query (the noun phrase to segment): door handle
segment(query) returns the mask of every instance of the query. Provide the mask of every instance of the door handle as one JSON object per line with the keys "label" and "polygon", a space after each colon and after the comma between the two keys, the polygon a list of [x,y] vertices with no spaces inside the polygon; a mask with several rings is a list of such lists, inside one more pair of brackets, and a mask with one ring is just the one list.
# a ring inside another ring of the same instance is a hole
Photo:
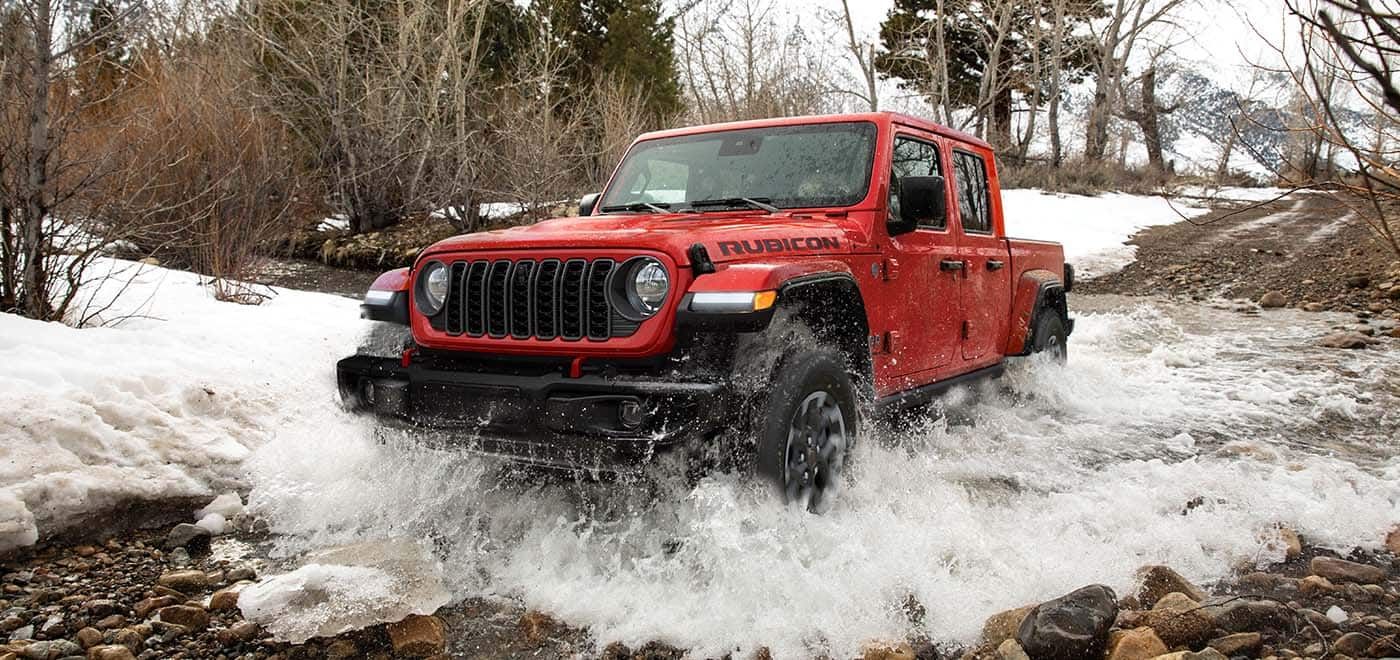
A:
{"label": "door handle", "polygon": [[964,269],[966,265],[966,262],[961,260],[943,259],[940,263],[940,270],[945,271],[960,271]]}
{"label": "door handle", "polygon": [[997,260],[988,260],[986,263],[988,271],[994,271],[1002,269],[1005,265],[1003,261]]}

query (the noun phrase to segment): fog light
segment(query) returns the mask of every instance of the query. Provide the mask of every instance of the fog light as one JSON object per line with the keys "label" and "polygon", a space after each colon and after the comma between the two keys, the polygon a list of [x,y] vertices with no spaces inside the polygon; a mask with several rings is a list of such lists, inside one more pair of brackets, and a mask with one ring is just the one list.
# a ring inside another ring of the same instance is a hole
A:
{"label": "fog light", "polygon": [[640,427],[644,420],[644,415],[640,403],[632,400],[628,400],[620,403],[618,409],[619,415],[619,419],[623,426],[628,429],[635,429]]}

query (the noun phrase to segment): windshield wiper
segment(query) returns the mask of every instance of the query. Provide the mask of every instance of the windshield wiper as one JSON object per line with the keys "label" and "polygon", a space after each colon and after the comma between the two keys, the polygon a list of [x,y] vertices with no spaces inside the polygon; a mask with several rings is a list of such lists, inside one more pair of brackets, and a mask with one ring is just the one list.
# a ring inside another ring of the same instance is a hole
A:
{"label": "windshield wiper", "polygon": [[699,200],[686,202],[691,208],[716,207],[726,207],[744,205],[770,213],[776,213],[781,212],[779,208],[770,204],[771,198],[760,198],[734,197],[728,198]]}
{"label": "windshield wiper", "polygon": [[601,208],[600,210],[605,213],[621,211],[638,212],[649,211],[653,213],[668,213],[672,205],[667,203],[655,204],[647,202],[637,202],[628,204],[607,206]]}

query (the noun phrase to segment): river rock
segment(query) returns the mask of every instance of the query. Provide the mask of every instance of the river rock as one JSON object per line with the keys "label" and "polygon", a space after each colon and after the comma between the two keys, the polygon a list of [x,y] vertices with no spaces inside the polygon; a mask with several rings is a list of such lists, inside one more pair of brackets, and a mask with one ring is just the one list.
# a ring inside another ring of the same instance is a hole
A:
{"label": "river rock", "polygon": [[536,645],[543,643],[553,632],[557,626],[554,620],[548,615],[535,610],[528,610],[519,620],[518,627],[525,640]]}
{"label": "river rock", "polygon": [[1244,632],[1270,630],[1288,630],[1292,620],[1291,612],[1285,605],[1273,600],[1241,600],[1205,609],[1208,616],[1214,620],[1215,626],[1227,632]]}
{"label": "river rock", "polygon": [[1147,660],[1166,653],[1170,650],[1152,629],[1145,627],[1141,627],[1129,630],[1120,630],[1112,631],[1109,636],[1105,660]]}
{"label": "river rock", "polygon": [[1341,559],[1326,557],[1316,557],[1311,561],[1310,570],[1312,574],[1329,579],[1334,582],[1353,582],[1363,584],[1375,584],[1383,581],[1388,573],[1382,568]]}
{"label": "river rock", "polygon": [[240,621],[227,628],[219,630],[216,634],[216,638],[219,643],[224,645],[229,646],[239,643],[245,643],[250,642],[257,638],[260,632],[259,628],[256,624],[246,621]]}
{"label": "river rock", "polygon": [[196,570],[181,570],[164,573],[158,580],[158,584],[186,595],[198,594],[207,588],[209,584],[208,576],[202,571]]}
{"label": "river rock", "polygon": [[1340,331],[1331,333],[1318,340],[1318,345],[1323,347],[1341,349],[1362,349],[1367,347],[1368,343],[1367,338],[1359,333],[1346,331]]}
{"label": "river rock", "polygon": [[24,647],[20,652],[20,656],[29,660],[55,660],[72,656],[81,656],[85,651],[77,644],[68,640],[37,641]]}
{"label": "river rock", "polygon": [[237,608],[240,592],[251,583],[241,582],[229,587],[215,591],[211,597],[208,608],[212,611],[220,611],[233,610]]}
{"label": "river rock", "polygon": [[1137,593],[1137,597],[1142,607],[1151,609],[1162,597],[1174,592],[1182,593],[1196,602],[1205,601],[1207,594],[1171,568],[1163,565],[1150,565],[1139,569],[1138,575],[1141,585]]}
{"label": "river rock", "polygon": [[1258,302],[1259,306],[1266,309],[1280,308],[1287,305],[1287,299],[1283,292],[1279,291],[1269,291],[1261,296]]}
{"label": "river rock", "polygon": [[1091,585],[1037,606],[1027,615],[1019,628],[1016,639],[1027,654],[1039,660],[1051,660],[1081,658],[1100,655],[1107,641],[1108,632],[1118,613],[1117,599],[1111,588],[1103,585]]}
{"label": "river rock", "polygon": [[1299,593],[1306,597],[1316,597],[1329,594],[1337,591],[1337,587],[1327,578],[1316,575],[1310,575],[1299,581]]}
{"label": "river rock", "polygon": [[86,649],[99,645],[103,640],[103,635],[98,629],[90,627],[86,627],[79,630],[76,634],[76,638],[80,646]]}
{"label": "river rock", "polygon": [[175,605],[160,609],[159,614],[161,622],[177,625],[192,630],[200,630],[208,626],[210,618],[207,612],[202,608],[189,605]]}
{"label": "river rock", "polygon": [[129,627],[115,631],[112,635],[110,641],[114,644],[123,646],[135,653],[140,653],[144,646],[145,640],[148,635],[145,631],[136,627]]}
{"label": "river rock", "polygon": [[1228,660],[1228,658],[1213,648],[1206,648],[1199,652],[1185,651],[1179,651],[1158,656],[1151,660]]}
{"label": "river rock", "polygon": [[1030,660],[1029,656],[1016,640],[1012,639],[1006,639],[996,648],[996,655],[999,660]]}
{"label": "river rock", "polygon": [[1395,555],[1400,556],[1400,526],[1397,526],[1388,533],[1385,539],[1385,546],[1390,553]]}
{"label": "river rock", "polygon": [[180,603],[180,599],[172,596],[156,596],[158,597],[148,598],[138,602],[133,608],[133,613],[137,619],[145,619],[154,611]]}
{"label": "river rock", "polygon": [[1243,655],[1252,657],[1262,645],[1262,634],[1255,632],[1243,632],[1228,635],[1214,639],[1208,642],[1208,646],[1229,657],[1233,657]]}
{"label": "river rock", "polygon": [[211,534],[208,530],[196,525],[187,523],[181,523],[172,528],[165,539],[164,547],[169,550],[180,548],[185,548],[191,553],[198,555],[209,553],[211,546]]}
{"label": "river rock", "polygon": [[1301,608],[1295,611],[1300,616],[1310,625],[1315,627],[1322,632],[1326,632],[1334,630],[1338,628],[1338,623],[1334,621],[1321,612],[1308,608]]}
{"label": "river rock", "polygon": [[1210,617],[1199,603],[1178,592],[1174,592],[1161,598],[1153,609],[1139,614],[1134,620],[1134,625],[1147,627],[1153,630],[1165,645],[1169,648],[1201,646],[1211,636],[1214,626]]}
{"label": "river rock", "polygon": [[861,660],[914,660],[915,656],[911,645],[907,643],[871,642],[863,645]]}
{"label": "river rock", "polygon": [[88,660],[136,660],[135,654],[127,647],[120,645],[105,645],[94,647],[88,651]]}
{"label": "river rock", "polygon": [[401,621],[386,626],[395,655],[414,657],[425,657],[444,653],[446,628],[442,620],[435,616],[412,615]]}
{"label": "river rock", "polygon": [[1022,623],[1030,612],[1037,606],[1033,604],[998,613],[987,619],[982,630],[983,642],[994,648],[1004,641],[1015,637]]}
{"label": "river rock", "polygon": [[1371,637],[1365,634],[1358,632],[1349,632],[1338,638],[1333,644],[1333,649],[1336,653],[1340,653],[1352,656],[1358,656],[1367,652],[1371,645],[1372,641]]}

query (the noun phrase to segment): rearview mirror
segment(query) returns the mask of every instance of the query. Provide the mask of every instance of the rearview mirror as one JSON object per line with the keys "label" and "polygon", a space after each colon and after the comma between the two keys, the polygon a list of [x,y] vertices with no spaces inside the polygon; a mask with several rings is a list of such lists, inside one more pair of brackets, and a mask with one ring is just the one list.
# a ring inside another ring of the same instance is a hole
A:
{"label": "rearview mirror", "polygon": [[899,178],[897,195],[899,210],[898,216],[889,220],[889,234],[896,235],[911,232],[921,224],[933,226],[943,226],[945,222],[946,210],[945,179],[940,176],[907,176]]}
{"label": "rearview mirror", "polygon": [[587,216],[591,215],[600,197],[600,193],[591,193],[582,197],[579,202],[578,211],[578,216]]}

